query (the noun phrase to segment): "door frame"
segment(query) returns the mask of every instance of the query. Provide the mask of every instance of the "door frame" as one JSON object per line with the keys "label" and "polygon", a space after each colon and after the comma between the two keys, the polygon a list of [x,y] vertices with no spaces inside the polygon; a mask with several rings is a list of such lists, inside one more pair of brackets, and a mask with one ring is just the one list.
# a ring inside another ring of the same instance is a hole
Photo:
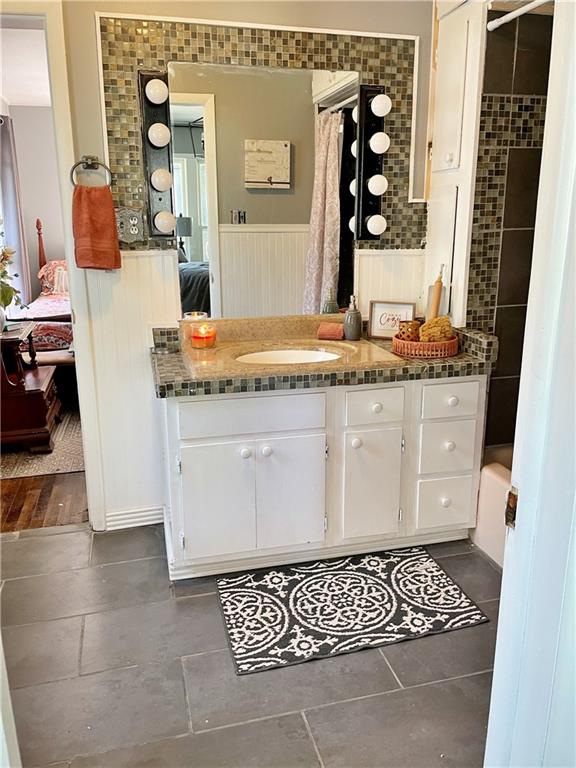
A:
{"label": "door frame", "polygon": [[74,256],[74,244],[72,232],[72,189],[69,177],[70,170],[76,159],[72,125],[66,53],[66,42],[62,4],[53,0],[2,0],[2,14],[19,16],[38,17],[44,19],[56,147],[59,183],[64,232],[64,250],[68,267],[75,354],[75,361],[82,428],[89,520],[94,529],[103,531],[106,527],[100,419],[97,403],[96,374],[91,333],[90,312],[86,275],[84,271],[76,267]]}
{"label": "door frame", "polygon": [[206,170],[206,183],[208,224],[207,231],[208,236],[210,285],[211,318],[222,318],[221,288],[221,275],[219,241],[218,195],[215,100],[215,95],[210,93],[170,92],[170,103],[200,106],[204,107],[204,150]]}
{"label": "door frame", "polygon": [[576,330],[574,307],[576,235],[576,146],[574,142],[576,63],[573,41],[576,34],[576,4],[560,1],[555,6],[547,106],[517,418],[512,483],[518,490],[516,527],[507,532],[497,645],[485,760],[485,767],[509,766],[574,765],[576,746],[574,738],[574,702],[576,685],[570,634],[574,635],[574,561],[576,462],[574,427],[576,419],[574,398]]}

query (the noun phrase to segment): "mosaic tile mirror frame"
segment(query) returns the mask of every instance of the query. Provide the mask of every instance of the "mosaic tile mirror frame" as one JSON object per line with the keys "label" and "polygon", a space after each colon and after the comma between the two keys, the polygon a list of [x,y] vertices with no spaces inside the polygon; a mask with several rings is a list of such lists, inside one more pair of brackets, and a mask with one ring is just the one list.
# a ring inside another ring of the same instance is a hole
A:
{"label": "mosaic tile mirror frame", "polygon": [[[390,136],[391,146],[384,159],[383,170],[389,181],[389,191],[383,196],[382,211],[388,222],[388,228],[378,241],[357,242],[358,247],[422,249],[426,230],[426,204],[409,202],[410,159],[416,40],[330,33],[215,25],[195,22],[106,17],[99,18],[102,69],[109,161],[114,176],[113,193],[116,205],[146,209],[146,193],[142,155],[137,74],[139,70],[165,70],[170,62],[190,62],[306,69],[352,70],[360,72],[361,83],[385,86],[394,106],[386,121],[386,129]],[[162,248],[173,246],[173,241],[148,239],[148,248]]]}

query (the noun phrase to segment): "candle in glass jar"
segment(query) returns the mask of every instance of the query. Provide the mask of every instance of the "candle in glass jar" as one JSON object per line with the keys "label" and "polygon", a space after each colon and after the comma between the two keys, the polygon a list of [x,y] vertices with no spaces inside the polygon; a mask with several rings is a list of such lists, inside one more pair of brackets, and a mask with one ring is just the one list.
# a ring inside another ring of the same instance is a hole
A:
{"label": "candle in glass jar", "polygon": [[198,349],[204,349],[214,347],[216,340],[216,328],[208,323],[201,323],[203,324],[193,326],[190,338],[191,347]]}

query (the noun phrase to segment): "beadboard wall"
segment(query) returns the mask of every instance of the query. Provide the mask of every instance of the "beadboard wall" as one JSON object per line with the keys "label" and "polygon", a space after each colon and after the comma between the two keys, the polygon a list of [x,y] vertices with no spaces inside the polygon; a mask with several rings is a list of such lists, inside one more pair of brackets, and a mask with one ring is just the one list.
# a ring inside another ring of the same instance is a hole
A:
{"label": "beadboard wall", "polygon": [[105,518],[107,530],[161,522],[164,502],[160,411],[155,395],[150,360],[151,326],[173,324],[181,317],[176,251],[122,251],[122,269],[114,272],[86,270],[94,353],[97,398],[94,406],[99,414],[105,505]]}
{"label": "beadboard wall", "polygon": [[424,314],[423,282],[426,250],[420,249],[402,249],[380,250],[355,250],[355,268],[354,283],[358,301],[358,305],[364,319],[368,319],[370,300],[394,301],[416,303],[416,315]]}
{"label": "beadboard wall", "polygon": [[220,225],[219,229],[222,317],[244,317],[295,314],[301,314],[304,290],[305,266],[309,228],[307,224],[280,225]]}

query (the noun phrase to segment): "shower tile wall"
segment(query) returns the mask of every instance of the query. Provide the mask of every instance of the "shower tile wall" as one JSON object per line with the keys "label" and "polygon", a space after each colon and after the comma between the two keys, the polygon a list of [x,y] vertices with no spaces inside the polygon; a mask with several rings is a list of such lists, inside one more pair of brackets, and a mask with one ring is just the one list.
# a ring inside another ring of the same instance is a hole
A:
{"label": "shower tile wall", "polygon": [[[487,446],[513,442],[530,272],[546,104],[552,25],[552,16],[528,14],[488,33],[481,114],[468,295],[467,325],[494,333],[499,337],[499,355],[490,386],[486,440]],[[489,19],[503,14],[490,12]]]}

